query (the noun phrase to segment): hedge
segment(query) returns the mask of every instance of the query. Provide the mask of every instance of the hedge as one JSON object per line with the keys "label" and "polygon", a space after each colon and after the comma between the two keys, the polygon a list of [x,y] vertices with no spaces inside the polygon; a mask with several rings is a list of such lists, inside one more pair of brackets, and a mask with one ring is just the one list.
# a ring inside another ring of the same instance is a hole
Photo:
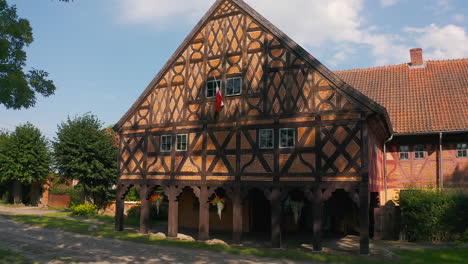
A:
{"label": "hedge", "polygon": [[399,202],[401,210],[401,227],[409,241],[451,241],[460,240],[464,241],[468,240],[468,194],[459,192],[450,191],[411,189],[400,192]]}

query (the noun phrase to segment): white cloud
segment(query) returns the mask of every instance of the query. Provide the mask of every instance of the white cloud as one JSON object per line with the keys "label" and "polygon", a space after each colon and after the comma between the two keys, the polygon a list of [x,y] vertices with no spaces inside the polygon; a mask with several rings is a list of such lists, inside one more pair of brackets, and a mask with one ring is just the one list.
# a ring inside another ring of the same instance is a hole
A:
{"label": "white cloud", "polygon": [[392,6],[400,2],[402,0],[381,0],[381,6],[383,7],[387,7]]}
{"label": "white cloud", "polygon": [[452,24],[441,27],[434,24],[429,25],[429,26],[421,28],[414,28],[408,27],[404,30],[414,34],[415,41],[424,49],[425,59],[443,59],[464,58],[468,57],[468,35],[464,28]]}
{"label": "white cloud", "polygon": [[199,17],[213,4],[214,0],[133,0],[116,0],[121,13],[120,22],[132,24],[149,24],[164,27],[177,22],[178,21],[190,21]]}
{"label": "white cloud", "polygon": [[[300,44],[309,49],[318,49],[326,47],[332,52],[328,54],[331,59],[325,64],[336,65],[346,60],[356,52],[357,48],[366,48],[370,50],[369,55],[374,55],[376,64],[389,63],[401,63],[402,57],[394,54],[403,54],[405,62],[408,48],[400,44],[399,38],[392,35],[377,33],[375,25],[367,25],[363,18],[364,0],[293,0],[287,4],[281,4],[280,9],[278,5],[272,4],[273,0],[245,0],[251,6]],[[135,24],[146,24],[155,25],[161,28],[167,28],[173,26],[179,26],[183,23],[193,22],[201,17],[215,0],[117,0],[121,11],[121,22]],[[396,2],[396,0],[388,1],[381,2]]]}

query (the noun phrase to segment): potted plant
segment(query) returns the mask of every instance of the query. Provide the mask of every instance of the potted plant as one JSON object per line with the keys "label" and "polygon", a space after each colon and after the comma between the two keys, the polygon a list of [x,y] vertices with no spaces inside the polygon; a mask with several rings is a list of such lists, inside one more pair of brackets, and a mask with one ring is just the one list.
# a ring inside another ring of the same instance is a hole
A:
{"label": "potted plant", "polygon": [[288,199],[286,202],[286,205],[289,206],[289,207],[293,213],[295,223],[297,224],[300,217],[302,213],[302,209],[304,205],[303,201],[295,201],[289,198]]}
{"label": "potted plant", "polygon": [[150,197],[150,202],[155,204],[156,206],[157,215],[159,215],[159,211],[161,202],[164,198],[162,194],[155,194],[151,196]]}
{"label": "potted plant", "polygon": [[220,197],[216,195],[210,202],[210,204],[217,207],[217,212],[220,219],[221,221],[221,215],[222,211],[224,208],[225,203],[225,199]]}

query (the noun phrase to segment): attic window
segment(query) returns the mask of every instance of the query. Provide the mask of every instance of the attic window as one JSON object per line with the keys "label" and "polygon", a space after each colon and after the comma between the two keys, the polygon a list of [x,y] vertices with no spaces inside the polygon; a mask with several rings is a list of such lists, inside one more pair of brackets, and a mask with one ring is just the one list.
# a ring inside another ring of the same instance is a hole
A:
{"label": "attic window", "polygon": [[241,94],[242,78],[238,77],[234,78],[227,79],[226,84],[226,95],[228,96],[239,95]]}
{"label": "attic window", "polygon": [[466,143],[460,143],[458,144],[457,145],[457,158],[467,158],[468,156],[468,144]]}
{"label": "attic window", "polygon": [[259,145],[260,149],[273,149],[274,147],[274,130],[272,129],[260,129],[259,132]]}
{"label": "attic window", "polygon": [[170,152],[172,149],[172,135],[162,135],[161,138],[160,144],[161,152]]}
{"label": "attic window", "polygon": [[293,148],[295,145],[295,129],[291,128],[283,128],[281,129],[280,130],[280,148]]}
{"label": "attic window", "polygon": [[218,86],[220,90],[221,88],[221,81],[217,80],[210,80],[212,81],[207,81],[206,86],[206,98],[211,98],[216,96],[216,87]]}
{"label": "attic window", "polygon": [[424,145],[416,145],[414,149],[415,160],[416,159],[424,159],[425,157]]}
{"label": "attic window", "polygon": [[400,150],[399,159],[402,160],[409,160],[409,146],[405,145],[401,145],[403,146],[400,146]]}
{"label": "attic window", "polygon": [[188,134],[178,134],[176,138],[176,150],[179,151],[187,151]]}

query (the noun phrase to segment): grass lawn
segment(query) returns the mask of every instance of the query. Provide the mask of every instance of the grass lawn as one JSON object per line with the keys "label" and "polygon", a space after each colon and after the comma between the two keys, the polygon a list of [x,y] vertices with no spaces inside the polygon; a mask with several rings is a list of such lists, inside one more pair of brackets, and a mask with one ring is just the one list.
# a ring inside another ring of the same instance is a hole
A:
{"label": "grass lawn", "polygon": [[12,263],[19,264],[29,264],[33,263],[32,261],[14,252],[8,250],[0,249],[0,264],[14,264]]}
{"label": "grass lawn", "polygon": [[[72,216],[72,213],[67,211],[68,212],[64,212],[52,213],[46,214],[46,216],[53,217],[70,217],[75,218],[79,220],[82,219],[88,219],[95,220],[101,222],[108,223],[113,225],[114,223],[114,219],[115,219],[113,215],[93,215],[85,217],[80,217]],[[124,220],[124,225],[138,227],[140,221],[139,217],[129,217]],[[161,222],[162,221],[156,220],[151,220],[150,224],[155,225]]]}
{"label": "grass lawn", "polygon": [[[152,236],[139,234],[139,233],[129,231],[119,232],[114,231],[113,225],[109,224],[105,224],[99,225],[99,231],[95,232],[88,231],[89,226],[94,224],[59,218],[63,212],[50,215],[43,216],[17,215],[12,216],[10,215],[4,217],[15,221],[33,225],[73,232],[104,237],[131,241],[140,243],[197,248],[237,254],[261,256],[265,257],[317,261],[327,263],[349,263],[364,264],[369,263],[390,264],[415,264],[424,263],[465,264],[468,257],[468,248],[453,248],[438,250],[400,250],[396,252],[399,258],[390,260],[378,259],[373,256],[353,256],[333,255],[314,253],[298,250],[292,250],[238,247],[234,246],[208,245],[202,242],[191,242],[168,239],[158,239]],[[111,216],[99,216],[96,220],[109,223]]]}
{"label": "grass lawn", "polygon": [[449,248],[445,249],[427,249],[405,250],[397,250],[395,253],[402,257],[400,263],[417,264],[423,264],[432,263],[436,264],[441,263],[453,264],[464,263],[468,263],[468,248]]}

